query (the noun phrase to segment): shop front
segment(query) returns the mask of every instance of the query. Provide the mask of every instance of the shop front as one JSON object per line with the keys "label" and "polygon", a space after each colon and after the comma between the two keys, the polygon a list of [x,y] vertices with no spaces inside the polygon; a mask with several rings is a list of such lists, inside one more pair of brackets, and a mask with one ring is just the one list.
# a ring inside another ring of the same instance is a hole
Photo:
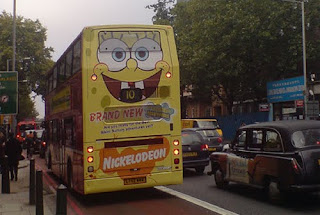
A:
{"label": "shop front", "polygon": [[304,87],[304,79],[302,75],[298,77],[270,82],[267,83],[267,98],[270,105],[269,117],[269,121],[284,120],[295,120],[304,119],[304,97],[303,93]]}

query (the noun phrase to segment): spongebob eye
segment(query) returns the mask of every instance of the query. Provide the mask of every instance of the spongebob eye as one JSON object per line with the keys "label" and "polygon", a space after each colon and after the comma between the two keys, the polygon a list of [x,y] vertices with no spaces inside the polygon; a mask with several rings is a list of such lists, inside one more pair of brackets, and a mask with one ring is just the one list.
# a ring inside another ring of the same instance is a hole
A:
{"label": "spongebob eye", "polygon": [[139,49],[138,47],[135,53],[136,57],[139,61],[145,61],[149,56],[149,51],[144,47],[140,47]]}
{"label": "spongebob eye", "polygon": [[155,66],[158,61],[162,60],[163,54],[160,46],[157,42],[152,39],[148,38],[144,38],[139,40],[133,45],[132,50],[132,59],[133,57],[136,61],[137,59],[138,68],[145,71],[151,71],[155,69]]}
{"label": "spongebob eye", "polygon": [[130,58],[130,54],[128,46],[124,42],[119,39],[112,38],[110,39],[104,40],[100,45],[98,51],[98,59],[100,63],[102,63],[106,64],[111,72],[117,72],[123,70],[126,66],[126,61]]}
{"label": "spongebob eye", "polygon": [[125,51],[121,48],[117,48],[113,50],[112,55],[113,59],[118,62],[119,62],[123,61],[126,57],[126,55]]}

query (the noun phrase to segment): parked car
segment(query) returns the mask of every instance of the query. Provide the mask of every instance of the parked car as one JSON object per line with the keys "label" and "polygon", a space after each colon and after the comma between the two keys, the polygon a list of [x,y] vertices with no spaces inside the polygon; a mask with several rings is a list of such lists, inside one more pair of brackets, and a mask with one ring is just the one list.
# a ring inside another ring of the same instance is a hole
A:
{"label": "parked car", "polygon": [[47,146],[47,137],[45,129],[42,133],[40,140],[39,150],[39,154],[40,158],[44,158],[45,156],[45,154]]}
{"label": "parked car", "polygon": [[209,152],[222,151],[224,147],[223,139],[222,137],[217,130],[218,129],[206,128],[190,128],[186,129],[182,129],[185,131],[193,131],[201,135],[201,136],[204,141],[204,143],[208,145],[208,150]]}
{"label": "parked car", "polygon": [[183,168],[195,168],[195,169],[198,174],[202,174],[203,173],[205,168],[209,163],[209,156],[208,145],[204,143],[204,141],[200,134],[195,131],[189,130],[182,130],[182,146],[183,164]]}
{"label": "parked car", "polygon": [[215,152],[210,155],[212,170],[208,175],[214,175],[217,188],[224,188],[230,181],[258,186],[267,190],[271,182],[276,183],[280,192],[295,191],[315,191],[320,190],[320,122],[308,120],[297,120],[295,121],[283,121],[267,122],[249,125],[239,128],[234,139],[231,143],[229,152]]}

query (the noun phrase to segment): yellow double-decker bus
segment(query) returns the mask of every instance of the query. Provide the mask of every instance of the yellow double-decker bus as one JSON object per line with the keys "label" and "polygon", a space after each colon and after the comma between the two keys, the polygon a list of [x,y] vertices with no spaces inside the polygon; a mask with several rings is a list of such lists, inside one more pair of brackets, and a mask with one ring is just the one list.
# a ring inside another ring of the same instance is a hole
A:
{"label": "yellow double-decker bus", "polygon": [[98,26],[86,27],[64,53],[47,75],[48,81],[48,91],[45,99],[46,113],[45,117],[47,128],[47,147],[46,158],[48,167],[72,189],[82,194],[87,194],[182,183],[183,178],[182,165],[179,73],[178,62],[173,30],[171,26],[141,25],[118,25],[116,26]]}

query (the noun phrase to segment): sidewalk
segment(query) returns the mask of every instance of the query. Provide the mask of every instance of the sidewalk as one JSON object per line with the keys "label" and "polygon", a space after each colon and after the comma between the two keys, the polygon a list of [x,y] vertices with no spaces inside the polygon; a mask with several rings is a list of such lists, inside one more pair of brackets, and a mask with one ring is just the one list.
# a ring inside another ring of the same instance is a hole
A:
{"label": "sidewalk", "polygon": [[[29,165],[30,161],[26,159],[19,162],[18,181],[10,181],[10,194],[5,194],[1,193],[2,179],[2,175],[0,175],[0,215],[36,215],[36,209],[35,205],[29,205],[29,180],[30,169]],[[52,199],[54,194],[47,189],[45,189],[45,184],[43,181],[44,187],[43,197],[44,209],[44,215],[51,215],[55,214],[55,211],[52,211],[54,207],[51,205],[53,202],[49,200]],[[48,195],[50,195],[50,199],[47,199]]]}

